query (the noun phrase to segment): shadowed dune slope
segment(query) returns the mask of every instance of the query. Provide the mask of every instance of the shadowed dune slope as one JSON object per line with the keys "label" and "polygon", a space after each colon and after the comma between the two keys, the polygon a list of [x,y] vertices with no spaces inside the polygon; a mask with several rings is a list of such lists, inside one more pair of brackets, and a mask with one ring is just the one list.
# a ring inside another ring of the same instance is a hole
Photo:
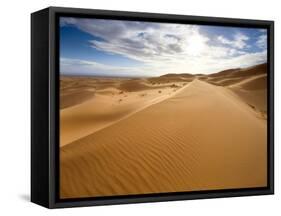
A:
{"label": "shadowed dune slope", "polygon": [[182,82],[186,81],[188,82],[192,81],[195,77],[194,75],[188,74],[166,74],[159,77],[154,77],[146,79],[152,83],[156,83],[161,84],[165,83],[178,82]]}
{"label": "shadowed dune slope", "polygon": [[227,70],[220,72],[212,74],[205,76],[209,79],[206,80],[212,84],[214,84],[224,86],[235,84],[249,78],[262,75],[266,75],[267,71],[267,64],[261,64],[259,65],[253,66],[248,68],[238,69],[233,69]]}
{"label": "shadowed dune slope", "polygon": [[147,90],[158,89],[162,88],[169,85],[166,84],[168,83],[162,82],[163,83],[167,85],[154,86],[150,85],[150,83],[146,81],[148,80],[136,79],[131,80],[125,81],[121,83],[120,84],[117,88],[122,91],[129,92],[135,92]]}
{"label": "shadowed dune slope", "polygon": [[265,63],[263,64],[262,64],[254,66],[247,68],[241,69],[237,71],[235,71],[232,75],[231,73],[231,77],[236,77],[249,76],[253,76],[262,74],[266,73],[267,69],[267,64]]}
{"label": "shadowed dune slope", "polygon": [[76,77],[62,76],[60,82],[60,109],[63,109],[71,107],[83,103],[88,100],[92,99],[95,95],[95,92],[98,90],[105,89],[109,87],[113,87],[117,84],[116,80],[113,81],[109,79],[99,79],[88,77]]}
{"label": "shadowed dune slope", "polygon": [[233,69],[224,71],[206,76],[204,80],[212,84],[229,88],[231,90],[253,109],[261,114],[263,119],[267,119],[267,64],[261,64],[252,67],[241,69]]}
{"label": "shadowed dune slope", "polygon": [[77,90],[70,93],[61,95],[60,98],[60,109],[64,109],[72,106],[80,104],[92,98],[96,94],[92,91],[84,90]]}
{"label": "shadowed dune slope", "polygon": [[263,74],[265,75],[261,75],[255,76],[245,80],[233,85],[229,86],[229,90],[230,89],[241,98],[241,99],[255,110],[261,113],[266,120],[267,116],[267,75]]}
{"label": "shadowed dune slope", "polygon": [[251,76],[258,75],[266,73],[267,69],[267,64],[265,63],[263,64],[257,65],[250,67],[246,68],[242,68],[230,69],[208,75],[209,77],[216,78],[220,78],[233,77],[231,78],[240,77]]}
{"label": "shadowed dune slope", "polygon": [[215,73],[209,75],[209,77],[215,78],[218,77],[218,78],[221,77],[229,76],[233,76],[234,73],[240,70],[240,68],[235,68],[237,69],[231,69],[225,70]]}
{"label": "shadowed dune slope", "polygon": [[266,186],[267,182],[266,175],[266,122],[256,117],[256,113],[229,90],[198,80],[194,80],[174,95],[163,101],[148,107],[123,120],[67,145],[61,148],[60,155],[60,194],[62,198],[101,196],[132,194],[155,193],[181,191],[258,187]]}
{"label": "shadowed dune slope", "polygon": [[166,74],[159,77],[162,78],[194,78],[194,75],[192,74],[184,73],[178,74],[174,74],[170,73],[172,74]]}
{"label": "shadowed dune slope", "polygon": [[267,89],[267,75],[265,74],[260,74],[262,75],[253,76],[249,78],[235,84],[230,87],[238,86],[246,90],[254,90]]}

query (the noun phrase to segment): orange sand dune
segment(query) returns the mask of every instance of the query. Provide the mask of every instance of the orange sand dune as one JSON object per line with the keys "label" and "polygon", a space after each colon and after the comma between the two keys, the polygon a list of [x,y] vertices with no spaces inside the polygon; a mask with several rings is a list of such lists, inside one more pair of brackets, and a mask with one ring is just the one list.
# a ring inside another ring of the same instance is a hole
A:
{"label": "orange sand dune", "polygon": [[60,99],[60,108],[62,109],[70,107],[84,102],[94,97],[94,91],[84,90],[77,90],[72,92],[64,94],[61,94]]}
{"label": "orange sand dune", "polygon": [[[256,112],[229,89],[211,84],[197,79],[172,94],[169,89],[164,99],[155,103],[150,103],[145,107],[137,112],[87,136],[62,147],[60,153],[60,192],[61,198],[85,197],[168,192],[233,188],[261,187],[267,185],[267,174],[266,164],[267,146],[266,121],[257,117]],[[94,100],[92,109],[104,109],[109,105],[105,103],[100,107],[94,106]],[[104,121],[104,115],[99,118],[92,116],[97,122]],[[87,102],[64,110],[68,110],[89,103]],[[107,118],[114,118],[122,112],[113,114]],[[90,117],[84,109],[85,113],[85,119]],[[102,96],[98,99],[102,101]]]}
{"label": "orange sand dune", "polygon": [[158,77],[154,77],[146,79],[151,82],[153,84],[159,84],[177,82],[181,82],[185,81],[189,82],[193,80],[195,77],[194,75],[188,74],[168,74]]}
{"label": "orange sand dune", "polygon": [[262,114],[265,119],[267,118],[267,74],[263,74],[261,75],[254,76],[245,80],[230,86],[229,87],[232,91],[238,95],[242,100],[254,109]]}
{"label": "orange sand dune", "polygon": [[266,73],[267,69],[267,64],[265,63],[263,64],[257,65],[250,67],[241,69],[236,71],[232,74],[229,76],[233,77],[237,77],[250,76],[258,75]]}
{"label": "orange sand dune", "polygon": [[253,90],[266,89],[267,87],[267,75],[265,74],[260,74],[262,75],[251,76],[250,78],[244,79],[245,80],[239,82],[232,85],[230,86],[233,87],[238,86],[246,90]]}
{"label": "orange sand dune", "polygon": [[238,96],[247,104],[251,107],[257,112],[260,113],[260,116],[265,119],[267,118],[267,64],[261,64],[259,65],[242,69],[233,69],[224,71],[206,76],[207,77],[206,81],[212,84],[228,87],[231,90]]}
{"label": "orange sand dune", "polygon": [[[132,92],[148,90],[157,89],[161,89],[164,87],[168,87],[174,82],[170,81],[172,83],[170,84],[168,83],[162,78],[159,79],[164,81],[165,82],[160,83],[156,85],[156,83],[151,82],[151,83],[146,80],[138,79],[134,79],[125,81],[120,83],[120,84],[117,88],[122,91],[128,92]],[[182,82],[185,80],[179,80]]]}
{"label": "orange sand dune", "polygon": [[62,109],[77,105],[82,103],[94,97],[96,90],[99,90],[104,89],[108,87],[113,87],[118,84],[118,79],[113,81],[109,79],[94,79],[87,77],[61,77],[60,84],[60,109]]}
{"label": "orange sand dune", "polygon": [[[173,94],[178,90],[184,86],[188,82],[174,84],[170,83],[156,86],[151,86],[143,80],[139,79],[118,80],[114,82],[111,80],[98,81],[90,78],[87,85],[92,84],[92,95],[87,95],[81,94],[79,98],[79,93],[89,91],[84,89],[86,84],[84,83],[77,87],[65,90],[62,90],[61,99],[60,122],[60,146],[63,146],[106,127],[141,110],[150,105],[156,103],[165,99]],[[102,84],[108,85],[109,81],[113,87],[104,88]],[[76,83],[74,77],[71,82]],[[80,86],[83,90],[78,90]]]}
{"label": "orange sand dune", "polygon": [[213,84],[215,84],[225,86],[237,83],[238,82],[242,81],[250,77],[262,75],[266,75],[267,71],[267,64],[262,64],[254,66],[247,68],[237,69],[233,69],[227,70],[212,74],[201,77],[200,79],[204,78],[206,79],[207,77],[207,81]]}
{"label": "orange sand dune", "polygon": [[250,67],[246,68],[242,68],[230,69],[208,75],[208,77],[213,78],[211,79],[219,78],[223,78],[230,77],[234,78],[239,77],[244,77],[258,75],[266,73],[267,69],[267,65],[266,63],[262,63],[264,64],[257,65]]}

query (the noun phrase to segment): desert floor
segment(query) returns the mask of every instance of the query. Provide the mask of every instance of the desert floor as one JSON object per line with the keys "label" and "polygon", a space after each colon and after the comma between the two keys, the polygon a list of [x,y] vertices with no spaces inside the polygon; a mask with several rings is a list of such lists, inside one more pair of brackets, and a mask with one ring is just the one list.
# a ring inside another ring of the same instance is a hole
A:
{"label": "desert floor", "polygon": [[61,198],[69,198],[103,196],[204,190],[257,187],[267,186],[267,82],[266,63],[249,68],[228,70],[209,75],[169,74],[160,77],[146,78],[133,78],[61,77],[60,114],[60,194]]}

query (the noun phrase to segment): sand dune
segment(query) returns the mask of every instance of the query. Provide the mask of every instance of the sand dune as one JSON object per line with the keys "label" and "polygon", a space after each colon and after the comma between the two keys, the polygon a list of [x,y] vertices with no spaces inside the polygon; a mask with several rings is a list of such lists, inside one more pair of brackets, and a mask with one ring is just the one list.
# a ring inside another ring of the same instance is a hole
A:
{"label": "sand dune", "polygon": [[267,64],[265,63],[263,64],[262,64],[246,68],[238,68],[225,70],[217,73],[215,73],[208,75],[208,77],[215,78],[222,78],[231,77],[233,78],[238,77],[242,77],[253,76],[262,74],[266,73],[267,69]]}
{"label": "sand dune", "polygon": [[176,82],[182,82],[186,81],[188,82],[192,81],[195,77],[194,75],[188,74],[168,74],[158,77],[154,77],[146,79],[151,82],[153,84],[164,84]]}
{"label": "sand dune", "polygon": [[261,64],[259,65],[247,68],[237,69],[232,69],[223,71],[205,76],[201,77],[206,79],[213,84],[215,84],[225,86],[237,83],[238,82],[242,81],[250,77],[252,77],[262,75],[266,75],[267,69],[267,64]]}
{"label": "sand dune", "polygon": [[74,91],[67,94],[64,94],[60,96],[61,98],[60,108],[62,109],[70,107],[84,102],[95,96],[94,91],[82,90],[76,90],[78,91]]}
{"label": "sand dune", "polygon": [[263,65],[261,65],[257,67],[252,67],[249,71],[248,69],[248,74],[252,74],[250,73],[256,74],[254,75],[249,76],[243,80],[234,84],[227,86],[235,93],[246,103],[256,111],[259,112],[262,118],[267,119],[267,80],[266,67]]}
{"label": "sand dune", "polygon": [[98,81],[97,79],[93,79],[85,77],[62,77],[60,83],[60,87],[61,91],[60,96],[60,109],[62,109],[77,105],[82,103],[94,97],[96,89],[103,89],[108,87],[112,87],[116,81],[114,82],[102,81],[104,80]]}
{"label": "sand dune", "polygon": [[[238,93],[238,89],[249,92],[253,94],[262,91],[260,83],[258,89],[252,88],[251,82],[262,83],[263,76],[226,88],[195,79],[187,85],[180,84],[176,89],[170,88],[163,88],[164,93],[154,89],[140,92],[131,93],[131,99],[122,106],[110,108],[119,101],[122,94],[118,94],[113,105],[100,93],[88,101],[61,111],[62,119],[67,115],[75,119],[75,115],[85,115],[82,123],[89,121],[88,132],[78,139],[61,147],[60,156],[60,193],[62,198],[100,196],[152,193],[232,188],[241,188],[266,186],[267,182],[266,175],[267,146],[266,121],[258,117],[256,111],[244,101],[250,101],[253,95],[243,96]],[[74,122],[64,122],[63,127],[72,126]],[[99,124],[104,126],[106,121],[112,123],[98,130]],[[164,94],[159,100],[159,94]],[[87,130],[84,124],[82,129]],[[97,113],[92,113],[93,109]],[[77,128],[72,131],[80,130]]]}
{"label": "sand dune", "polygon": [[224,71],[206,76],[204,80],[212,84],[226,87],[234,92],[238,96],[247,104],[254,110],[259,113],[262,118],[267,119],[267,64],[261,64],[259,65],[242,69],[233,69]]}
{"label": "sand dune", "polygon": [[243,77],[252,76],[263,74],[266,73],[267,69],[267,64],[265,63],[263,64],[262,64],[246,68],[243,68],[234,72],[232,75],[231,73],[231,77],[240,77],[245,76]]}
{"label": "sand dune", "polygon": [[247,90],[253,90],[266,89],[267,87],[267,76],[266,74],[262,74],[260,75],[252,76],[249,78],[243,80],[243,81],[237,82],[234,84],[230,86],[232,87],[239,86],[239,87],[244,89]]}
{"label": "sand dune", "polygon": [[230,89],[235,93],[246,103],[255,110],[260,113],[262,118],[267,119],[267,76],[265,75],[258,75],[253,77],[252,77],[240,82],[233,85],[229,86],[229,90]]}
{"label": "sand dune", "polygon": [[[102,81],[98,81],[97,79],[91,79],[87,82],[83,80],[82,84],[70,87],[66,90],[62,90],[61,99],[60,122],[60,146],[63,146],[115,123],[149,106],[165,99],[173,94],[188,83],[187,81],[183,82],[173,83],[172,82],[151,86],[146,80],[140,79],[126,79],[113,81],[113,79],[106,79]],[[69,82],[76,83],[75,78],[69,79]],[[86,94],[90,88],[91,94]],[[112,87],[108,87],[108,83],[111,83]],[[103,87],[103,83],[107,87]],[[88,87],[91,83],[91,88]]]}
{"label": "sand dune", "polygon": [[240,68],[234,68],[236,69],[231,69],[225,70],[215,73],[208,75],[208,77],[211,77],[213,78],[220,77],[218,78],[222,77],[226,77],[233,76],[234,73],[240,70]]}

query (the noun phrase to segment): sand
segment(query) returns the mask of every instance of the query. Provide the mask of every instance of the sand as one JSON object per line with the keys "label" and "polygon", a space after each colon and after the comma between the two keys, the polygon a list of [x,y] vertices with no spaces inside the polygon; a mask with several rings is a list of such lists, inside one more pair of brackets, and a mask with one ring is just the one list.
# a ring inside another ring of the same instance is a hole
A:
{"label": "sand", "polygon": [[[222,75],[193,77],[187,75],[165,76],[161,78],[117,80],[113,78],[109,80],[105,79],[96,84],[98,79],[79,79],[83,85],[75,90],[94,91],[94,96],[83,98],[65,108],[61,107],[60,185],[60,192],[61,198],[68,198],[157,193],[181,191],[190,191],[237,188],[262,187],[267,185],[267,158],[266,93],[266,81],[266,74],[260,65],[253,68],[243,69],[236,69]],[[220,80],[234,78],[228,85],[219,85]],[[72,86],[76,79],[70,77],[66,86]],[[215,81],[211,78],[220,78]],[[169,76],[172,80],[168,82]]]}
{"label": "sand", "polygon": [[237,95],[241,99],[247,104],[259,113],[263,117],[261,118],[267,119],[267,64],[262,64],[253,67],[242,69],[237,69],[220,72],[209,76],[208,82],[215,85],[223,86],[229,89]]}
{"label": "sand", "polygon": [[[82,97],[75,97],[78,93],[82,92],[81,87],[71,88],[71,90],[63,91],[68,93],[67,98],[69,100],[65,100],[66,93],[62,94],[61,99],[60,122],[60,146],[63,146],[115,123],[151,105],[166,99],[166,98],[176,93],[175,92],[188,83],[187,81],[180,81],[176,83],[158,84],[153,85],[148,82],[144,84],[142,80],[123,80],[111,81],[115,88],[111,87],[102,88],[104,82],[98,83],[99,87],[98,88],[95,79],[88,81],[96,87],[91,89],[87,88],[83,90]],[[92,91],[90,96],[88,96],[87,92],[89,92]],[[73,103],[69,102],[73,98]],[[88,97],[84,97],[85,93]],[[108,83],[109,80],[104,81]],[[67,101],[68,106],[65,105]],[[71,82],[76,82],[72,80]]]}

